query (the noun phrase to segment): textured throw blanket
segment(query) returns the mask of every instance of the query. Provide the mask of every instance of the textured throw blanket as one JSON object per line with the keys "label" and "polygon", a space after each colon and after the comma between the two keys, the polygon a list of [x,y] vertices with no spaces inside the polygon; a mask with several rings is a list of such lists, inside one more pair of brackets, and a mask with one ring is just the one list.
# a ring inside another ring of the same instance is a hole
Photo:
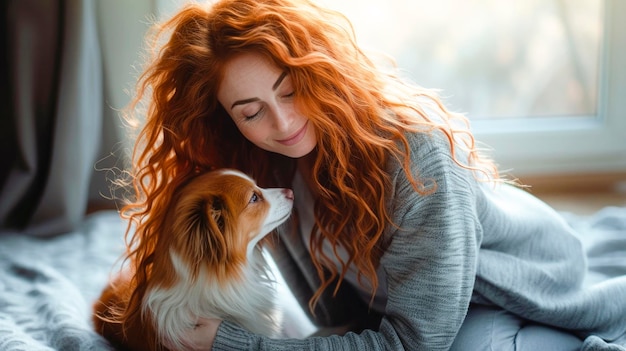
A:
{"label": "textured throw blanket", "polygon": [[[81,228],[73,232],[49,239],[27,237],[14,233],[0,233],[0,350],[113,350],[104,340],[92,330],[91,317],[91,306],[106,283],[111,273],[116,271],[119,256],[123,251],[123,235],[125,226],[115,211],[103,211],[92,215],[85,220]],[[611,207],[604,209],[593,216],[584,217],[563,213],[564,217],[581,233],[581,237],[589,256],[590,273],[587,279],[590,284],[613,276],[626,275],[626,208]],[[597,339],[597,350],[608,350],[603,341]]]}
{"label": "textured throw blanket", "polygon": [[91,305],[99,295],[123,250],[123,235],[125,226],[115,211],[92,214],[77,231],[49,239],[32,238],[9,233],[0,234],[0,350],[112,350],[106,341],[93,331],[91,321]]}

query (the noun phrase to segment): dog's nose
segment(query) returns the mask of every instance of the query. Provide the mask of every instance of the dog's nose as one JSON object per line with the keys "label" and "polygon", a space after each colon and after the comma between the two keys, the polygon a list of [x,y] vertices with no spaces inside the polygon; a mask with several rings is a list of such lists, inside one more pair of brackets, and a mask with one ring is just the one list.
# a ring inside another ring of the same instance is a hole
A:
{"label": "dog's nose", "polygon": [[286,198],[293,200],[294,198],[294,194],[292,190],[290,189],[283,189],[283,194],[284,194]]}

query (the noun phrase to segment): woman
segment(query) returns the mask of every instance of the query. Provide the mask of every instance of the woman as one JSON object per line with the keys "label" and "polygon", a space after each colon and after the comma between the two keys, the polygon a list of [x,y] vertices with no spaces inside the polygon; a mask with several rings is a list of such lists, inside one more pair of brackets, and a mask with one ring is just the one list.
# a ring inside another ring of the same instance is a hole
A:
{"label": "woman", "polygon": [[[313,319],[321,326],[347,325],[350,331],[328,336],[314,336],[301,340],[274,340],[250,333],[229,322],[199,318],[197,329],[189,331],[190,349],[335,350],[422,349],[426,350],[541,349],[559,350],[609,346],[603,340],[623,340],[626,323],[626,300],[608,305],[610,296],[626,296],[626,279],[614,279],[601,288],[583,289],[585,262],[580,243],[562,219],[547,206],[500,177],[493,162],[478,152],[465,118],[446,109],[434,92],[406,82],[390,67],[377,64],[357,47],[348,22],[340,15],[303,0],[225,0],[209,6],[188,6],[162,25],[156,35],[155,54],[142,75],[134,107],[146,106],[146,121],[137,140],[132,175],[138,198],[123,210],[136,224],[129,255],[132,263],[146,268],[156,227],[154,219],[162,215],[175,187],[199,172],[222,167],[240,168],[257,179],[261,186],[292,186],[296,196],[296,215],[283,229],[275,255],[287,280],[298,297],[309,304]],[[142,271],[135,278],[140,285],[147,277]]]}

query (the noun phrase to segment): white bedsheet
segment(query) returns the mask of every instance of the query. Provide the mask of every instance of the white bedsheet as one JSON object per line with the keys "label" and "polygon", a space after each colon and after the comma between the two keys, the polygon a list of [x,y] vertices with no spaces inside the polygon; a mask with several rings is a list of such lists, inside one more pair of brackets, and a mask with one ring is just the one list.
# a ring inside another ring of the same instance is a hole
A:
{"label": "white bedsheet", "polygon": [[[102,211],[88,216],[79,230],[49,239],[41,239],[23,236],[16,233],[0,233],[0,350],[112,350],[105,341],[91,329],[91,307],[109,278],[119,265],[119,258],[123,250],[125,224],[115,211]],[[626,275],[626,207],[608,207],[591,217],[582,217],[566,213],[562,214],[579,232],[589,256],[590,273],[588,279],[590,283],[613,276]],[[288,320],[289,325],[295,320]]]}

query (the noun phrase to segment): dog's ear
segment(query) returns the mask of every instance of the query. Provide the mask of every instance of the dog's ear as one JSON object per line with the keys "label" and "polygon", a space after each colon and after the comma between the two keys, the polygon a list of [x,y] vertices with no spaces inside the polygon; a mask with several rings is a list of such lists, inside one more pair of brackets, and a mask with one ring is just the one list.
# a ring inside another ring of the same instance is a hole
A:
{"label": "dog's ear", "polygon": [[218,197],[214,197],[209,205],[210,207],[209,213],[219,229],[222,233],[224,230],[224,220],[222,214],[224,205],[222,200]]}
{"label": "dog's ear", "polygon": [[223,200],[216,196],[206,196],[201,199],[197,198],[192,207],[194,209],[188,214],[191,221],[180,226],[182,228],[187,228],[192,231],[185,237],[183,247],[185,251],[184,255],[188,258],[191,265],[192,273],[192,277],[197,277],[201,263],[206,260],[217,262],[223,261],[227,251],[226,243],[223,235],[226,221],[225,220],[226,213]]}

